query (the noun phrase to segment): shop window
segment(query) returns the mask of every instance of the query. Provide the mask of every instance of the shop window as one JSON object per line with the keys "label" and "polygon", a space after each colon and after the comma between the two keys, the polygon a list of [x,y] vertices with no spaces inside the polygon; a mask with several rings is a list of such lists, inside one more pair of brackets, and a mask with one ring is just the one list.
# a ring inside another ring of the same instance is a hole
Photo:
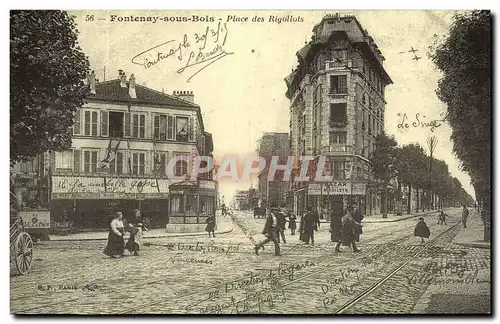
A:
{"label": "shop window", "polygon": [[330,169],[333,171],[333,175],[334,179],[345,179],[345,161],[331,161],[331,165]]}
{"label": "shop window", "polygon": [[200,215],[212,215],[214,212],[214,197],[206,196],[200,196]]}
{"label": "shop window", "polygon": [[182,195],[171,195],[170,204],[170,212],[173,213],[184,213],[184,200]]}
{"label": "shop window", "polygon": [[186,212],[192,213],[196,213],[197,205],[197,196],[195,195],[187,195]]}
{"label": "shop window", "polygon": [[116,137],[120,138],[124,136],[124,113],[120,112],[109,112],[109,133],[110,137]]}

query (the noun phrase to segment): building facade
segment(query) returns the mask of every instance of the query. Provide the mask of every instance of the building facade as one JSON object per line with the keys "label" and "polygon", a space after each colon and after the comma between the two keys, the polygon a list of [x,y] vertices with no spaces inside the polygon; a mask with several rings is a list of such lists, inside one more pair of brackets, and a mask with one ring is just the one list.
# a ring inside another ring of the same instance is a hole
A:
{"label": "building facade", "polygon": [[[178,232],[203,231],[206,217],[215,213],[217,188],[211,171],[191,179],[196,156],[211,156],[213,149],[212,135],[205,130],[199,106],[194,103],[193,92],[177,91],[170,95],[137,85],[133,75],[127,80],[125,73],[121,72],[118,79],[97,83],[93,75],[89,76],[88,82],[91,92],[83,107],[77,110],[72,131],[72,146],[70,150],[50,153],[51,179],[51,196],[50,209],[52,219],[71,219],[75,227],[84,229],[107,228],[115,212],[121,210],[126,218],[130,218],[132,209],[139,208],[154,228],[165,228],[169,231]],[[167,177],[169,164],[175,177]],[[177,157],[177,163],[168,163]]]}
{"label": "building facade", "polygon": [[258,196],[262,207],[280,207],[286,203],[286,195],[289,188],[289,181],[283,181],[283,176],[284,172],[281,170],[277,170],[275,176],[270,181],[268,178],[270,162],[273,156],[278,156],[278,164],[282,165],[286,164],[287,159],[290,154],[289,139],[289,133],[265,132],[261,138],[258,151],[260,156],[266,160],[266,167],[258,176]]}
{"label": "building facade", "polygon": [[356,201],[367,215],[380,213],[380,194],[370,186],[371,176],[369,155],[375,148],[375,137],[384,130],[385,106],[385,87],[393,82],[383,67],[384,58],[373,39],[354,16],[341,17],[337,15],[326,15],[313,29],[313,39],[297,52],[298,66],[285,80],[287,87],[286,95],[290,102],[290,145],[293,156],[313,156],[318,160],[319,156],[326,156],[327,160],[325,168],[327,174],[333,176],[333,182],[291,182],[291,190],[293,194],[293,207],[296,212],[302,213],[307,205],[321,207],[325,210],[344,209],[350,201]]}

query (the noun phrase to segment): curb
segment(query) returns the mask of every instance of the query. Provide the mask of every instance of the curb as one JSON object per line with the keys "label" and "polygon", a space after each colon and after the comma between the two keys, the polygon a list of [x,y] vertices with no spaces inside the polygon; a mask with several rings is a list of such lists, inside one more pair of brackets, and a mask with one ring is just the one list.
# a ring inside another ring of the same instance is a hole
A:
{"label": "curb", "polygon": [[491,244],[481,243],[477,243],[459,242],[453,242],[453,244],[475,248],[490,249],[491,249]]}
{"label": "curb", "polygon": [[[362,222],[365,223],[379,223],[396,222],[412,218],[422,216],[428,215],[433,213],[437,213],[437,211],[429,211],[431,212],[422,213],[417,215],[401,216],[400,218],[394,219],[389,219],[385,220],[385,219],[376,220],[370,219],[370,216],[366,216],[363,220]],[[331,223],[328,221],[321,221],[321,223]]]}
{"label": "curb", "polygon": [[[173,233],[169,235],[143,236],[143,239],[155,239],[160,238],[177,237],[196,236],[200,236],[208,234],[205,232],[196,232],[194,233]],[[50,236],[48,241],[57,242],[80,241],[106,241],[108,237],[104,238],[79,238],[57,239],[50,239]],[[234,225],[232,221],[231,223],[231,228],[226,229],[217,231],[215,231],[215,233],[220,234],[226,234],[232,232],[234,229]],[[128,238],[128,236],[124,238]]]}

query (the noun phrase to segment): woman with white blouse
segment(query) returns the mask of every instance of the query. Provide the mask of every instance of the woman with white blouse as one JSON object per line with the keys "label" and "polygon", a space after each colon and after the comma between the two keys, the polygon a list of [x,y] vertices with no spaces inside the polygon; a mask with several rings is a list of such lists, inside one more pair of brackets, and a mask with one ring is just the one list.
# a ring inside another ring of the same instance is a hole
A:
{"label": "woman with white blouse", "polygon": [[116,255],[123,256],[124,250],[124,225],[122,220],[123,218],[122,212],[118,211],[115,215],[115,218],[112,220],[110,225],[111,229],[108,236],[108,241],[106,246],[103,253],[113,258],[115,258]]}

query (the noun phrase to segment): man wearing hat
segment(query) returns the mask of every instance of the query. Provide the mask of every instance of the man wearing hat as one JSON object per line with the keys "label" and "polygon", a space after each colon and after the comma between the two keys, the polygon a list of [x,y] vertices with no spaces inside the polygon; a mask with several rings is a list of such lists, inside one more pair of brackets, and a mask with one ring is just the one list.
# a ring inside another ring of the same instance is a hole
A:
{"label": "man wearing hat", "polygon": [[281,256],[279,244],[277,236],[278,226],[277,209],[273,208],[268,212],[264,229],[262,233],[266,236],[265,240],[255,246],[255,252],[257,255],[260,248],[264,249],[264,245],[271,241],[274,243],[275,249],[275,256]]}

